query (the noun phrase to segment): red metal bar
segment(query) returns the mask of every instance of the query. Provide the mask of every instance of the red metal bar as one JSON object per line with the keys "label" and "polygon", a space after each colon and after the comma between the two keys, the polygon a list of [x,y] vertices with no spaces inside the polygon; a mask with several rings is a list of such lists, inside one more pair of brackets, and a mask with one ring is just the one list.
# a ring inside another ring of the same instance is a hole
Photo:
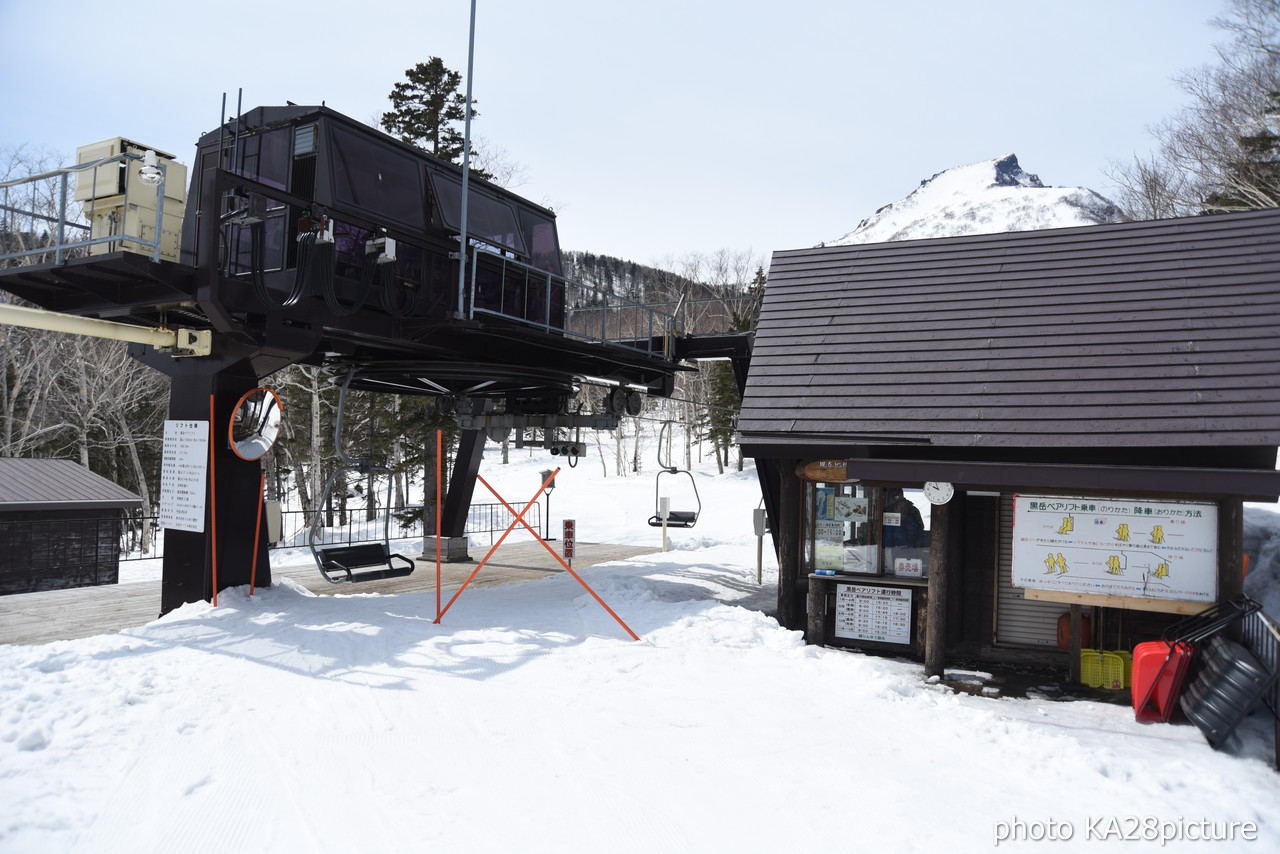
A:
{"label": "red metal bar", "polygon": [[[438,624],[443,616],[449,609],[505,540],[518,522],[523,522],[523,516],[536,502],[543,489],[549,484],[559,470],[557,468],[518,515],[505,501],[502,502],[515,516],[502,535],[494,544],[438,615],[434,623]],[[492,488],[477,474],[477,479],[493,492]]]}
{"label": "red metal bar", "polygon": [[441,586],[442,582],[441,559],[441,547],[442,475],[442,429],[436,429],[436,472],[435,507],[436,573],[436,605],[437,611],[435,623],[439,623],[442,614],[441,607]]}
{"label": "red metal bar", "polygon": [[217,563],[218,545],[216,523],[216,488],[215,465],[216,441],[215,418],[215,395],[211,394],[210,401],[209,472],[208,470],[210,513],[210,532],[212,591],[211,605],[217,607],[218,580],[217,575]]}
{"label": "red metal bar", "polygon": [[[571,567],[538,533],[534,528],[524,521],[522,511],[513,522],[512,527],[517,521],[525,526],[547,550],[579,583],[618,623],[634,640],[641,640],[638,636]],[[515,512],[495,490],[481,477],[477,474],[477,480],[488,488],[491,493],[511,512]],[[539,490],[544,489],[553,479],[560,469],[557,468]],[[527,505],[525,511],[529,509]]]}
{"label": "red metal bar", "polygon": [[250,578],[250,596],[254,593],[256,581],[256,568],[259,551],[259,545],[265,496],[265,481],[266,473],[264,468],[260,475],[259,501],[255,527],[253,556],[252,560]]}

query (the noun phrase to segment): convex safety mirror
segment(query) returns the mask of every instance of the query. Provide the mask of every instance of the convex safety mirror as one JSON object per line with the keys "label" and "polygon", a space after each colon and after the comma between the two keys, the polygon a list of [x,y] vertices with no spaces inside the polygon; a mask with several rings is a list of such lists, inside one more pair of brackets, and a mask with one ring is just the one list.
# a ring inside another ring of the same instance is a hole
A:
{"label": "convex safety mirror", "polygon": [[246,392],[237,403],[230,421],[228,435],[230,447],[237,456],[248,461],[258,460],[270,451],[278,437],[281,426],[281,415],[282,405],[279,397],[273,390],[259,387]]}

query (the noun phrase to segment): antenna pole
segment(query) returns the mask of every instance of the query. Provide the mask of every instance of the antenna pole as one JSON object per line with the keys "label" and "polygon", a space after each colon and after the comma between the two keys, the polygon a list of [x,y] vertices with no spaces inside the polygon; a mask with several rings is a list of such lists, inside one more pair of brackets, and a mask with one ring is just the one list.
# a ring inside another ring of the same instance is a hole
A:
{"label": "antenna pole", "polygon": [[466,317],[464,308],[466,271],[468,248],[468,206],[471,145],[470,136],[472,106],[476,5],[476,0],[471,0],[467,75],[466,80],[466,97],[464,120],[464,142],[462,174],[461,225],[459,252],[458,294],[456,317],[461,319]]}

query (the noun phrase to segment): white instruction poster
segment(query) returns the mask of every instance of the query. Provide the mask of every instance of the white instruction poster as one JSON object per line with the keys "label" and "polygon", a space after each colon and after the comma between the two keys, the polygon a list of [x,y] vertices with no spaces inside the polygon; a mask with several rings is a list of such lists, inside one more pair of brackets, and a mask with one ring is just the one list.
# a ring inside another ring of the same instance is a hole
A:
{"label": "white instruction poster", "polygon": [[166,420],[164,426],[159,513],[159,525],[164,528],[194,532],[204,532],[209,452],[209,421]]}
{"label": "white instruction poster", "polygon": [[1093,594],[1212,603],[1216,601],[1218,556],[1217,506],[1207,503],[1108,498],[1078,498],[1020,495],[1014,497],[1012,584],[1016,587],[1081,594]]}

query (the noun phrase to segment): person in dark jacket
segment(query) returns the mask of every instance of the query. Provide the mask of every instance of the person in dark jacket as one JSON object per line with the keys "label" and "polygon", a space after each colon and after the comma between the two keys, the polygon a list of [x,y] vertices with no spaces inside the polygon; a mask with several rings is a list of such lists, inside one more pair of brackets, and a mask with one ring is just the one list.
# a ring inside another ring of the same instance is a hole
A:
{"label": "person in dark jacket", "polygon": [[926,545],[922,517],[917,507],[905,496],[901,488],[891,488],[886,490],[884,514],[898,514],[899,524],[895,526],[887,524],[883,525],[883,545],[890,548],[897,547],[918,547]]}

